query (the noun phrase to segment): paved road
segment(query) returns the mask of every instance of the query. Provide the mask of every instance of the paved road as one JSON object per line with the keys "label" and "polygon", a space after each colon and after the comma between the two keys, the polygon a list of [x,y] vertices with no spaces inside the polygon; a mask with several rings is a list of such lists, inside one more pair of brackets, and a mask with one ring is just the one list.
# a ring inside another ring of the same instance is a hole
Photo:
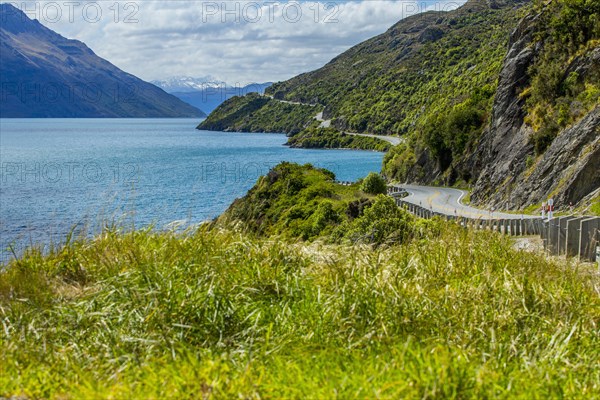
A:
{"label": "paved road", "polygon": [[516,214],[510,214],[498,212],[491,212],[491,210],[483,210],[463,204],[461,200],[467,195],[466,191],[452,188],[434,187],[414,185],[395,185],[404,189],[410,194],[401,200],[447,215],[453,215],[471,218],[492,219],[523,219],[540,218],[535,216]]}
{"label": "paved road", "polygon": [[[403,142],[404,138],[389,136],[381,135],[365,134],[346,132],[342,132],[345,134],[354,136],[358,136],[369,137],[379,139],[390,143],[395,146]],[[323,120],[323,112],[319,112],[314,118],[321,123],[319,127],[322,128],[327,128],[331,126],[331,120]]]}
{"label": "paved road", "polygon": [[[346,132],[342,132],[348,135],[357,136],[369,137],[379,139],[390,143],[394,146],[398,145],[404,141],[404,138],[392,136],[380,135],[365,134]],[[321,110],[314,118],[321,123],[319,127],[322,128],[327,128],[331,126],[331,120],[325,120],[323,117],[323,113]],[[264,96],[280,102],[288,104],[301,105],[305,105],[316,106],[313,104],[309,104],[289,101],[277,99],[270,95],[264,95]]]}
{"label": "paved road", "polygon": [[291,101],[283,100],[274,98],[272,95],[263,95],[263,96],[282,103],[296,105],[301,105],[314,106],[312,107],[319,105],[317,104],[313,104],[303,103]]}
{"label": "paved road", "polygon": [[323,115],[323,111],[319,112],[314,118],[321,123],[319,127],[320,128],[329,128],[331,125],[331,120],[324,120]]}
{"label": "paved road", "polygon": [[379,139],[390,143],[395,146],[398,145],[404,141],[404,138],[393,136],[380,135],[366,134],[352,133],[348,132],[344,132],[345,134],[354,136],[358,136],[369,137]]}

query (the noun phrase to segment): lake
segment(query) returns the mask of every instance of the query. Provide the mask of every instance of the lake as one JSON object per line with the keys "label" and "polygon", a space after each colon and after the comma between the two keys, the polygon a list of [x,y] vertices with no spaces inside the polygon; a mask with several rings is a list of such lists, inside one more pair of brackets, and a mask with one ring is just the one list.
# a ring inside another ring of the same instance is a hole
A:
{"label": "lake", "polygon": [[183,225],[196,223],[216,217],[236,198],[243,196],[259,177],[281,161],[307,163],[333,170],[338,180],[353,181],[381,168],[383,154],[369,151],[292,149],[285,146],[286,136],[279,134],[210,132],[194,129],[200,121],[193,119],[0,119],[0,250],[3,263],[10,255],[6,250],[10,243],[18,253],[30,243],[41,244],[60,243],[73,227],[77,232],[94,233],[108,220],[132,229],[152,225],[161,230],[176,220]]}

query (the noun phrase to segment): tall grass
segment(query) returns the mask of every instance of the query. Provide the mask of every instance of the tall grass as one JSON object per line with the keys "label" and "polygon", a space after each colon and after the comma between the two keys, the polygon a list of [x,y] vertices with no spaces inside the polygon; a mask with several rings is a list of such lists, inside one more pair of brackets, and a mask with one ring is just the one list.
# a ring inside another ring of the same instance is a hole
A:
{"label": "tall grass", "polygon": [[600,398],[599,277],[572,264],[547,260],[540,256],[513,250],[508,239],[486,232],[470,232],[450,225],[428,240],[416,239],[397,246],[379,247],[291,243],[279,240],[255,238],[230,230],[202,228],[186,234],[106,231],[96,239],[72,243],[45,256],[32,251],[0,272],[1,355],[0,396],[23,395],[35,398],[200,398],[204,397],[285,398]]}

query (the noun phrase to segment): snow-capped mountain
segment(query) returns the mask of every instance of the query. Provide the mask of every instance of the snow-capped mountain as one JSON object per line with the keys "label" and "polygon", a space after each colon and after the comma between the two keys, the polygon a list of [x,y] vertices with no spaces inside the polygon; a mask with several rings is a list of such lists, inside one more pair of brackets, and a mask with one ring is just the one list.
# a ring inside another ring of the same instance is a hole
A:
{"label": "snow-capped mountain", "polygon": [[221,88],[230,87],[227,83],[219,80],[211,76],[206,76],[197,78],[186,76],[178,76],[160,80],[151,81],[153,84],[160,87],[168,93],[183,92],[195,92],[213,88]]}
{"label": "snow-capped mountain", "polygon": [[252,83],[247,85],[231,84],[218,80],[210,76],[196,78],[182,76],[184,77],[174,77],[161,80],[152,81],[152,83],[189,104],[202,110],[207,113],[209,113],[226,100],[235,96],[243,96],[249,93],[255,92],[263,94],[266,88],[270,86],[273,82],[259,83]]}

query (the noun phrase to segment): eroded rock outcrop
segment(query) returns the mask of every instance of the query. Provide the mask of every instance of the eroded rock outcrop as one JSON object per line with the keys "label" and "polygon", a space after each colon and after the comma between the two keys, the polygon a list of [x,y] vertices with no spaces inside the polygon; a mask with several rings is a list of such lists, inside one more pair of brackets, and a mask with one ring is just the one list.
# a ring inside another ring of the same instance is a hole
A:
{"label": "eroded rock outcrop", "polygon": [[[531,138],[533,131],[525,122],[525,102],[520,94],[530,84],[529,69],[544,44],[533,40],[538,15],[531,15],[522,20],[512,35],[509,48],[500,77],[493,108],[491,123],[482,136],[473,163],[474,176],[478,176],[472,196],[472,202],[511,209],[520,208],[539,203],[550,197],[554,197],[557,204],[577,203],[600,186],[600,107],[596,107],[571,126],[561,131],[546,151],[536,161]],[[584,58],[575,58],[567,70],[583,74],[598,68],[600,49],[595,49]]]}

